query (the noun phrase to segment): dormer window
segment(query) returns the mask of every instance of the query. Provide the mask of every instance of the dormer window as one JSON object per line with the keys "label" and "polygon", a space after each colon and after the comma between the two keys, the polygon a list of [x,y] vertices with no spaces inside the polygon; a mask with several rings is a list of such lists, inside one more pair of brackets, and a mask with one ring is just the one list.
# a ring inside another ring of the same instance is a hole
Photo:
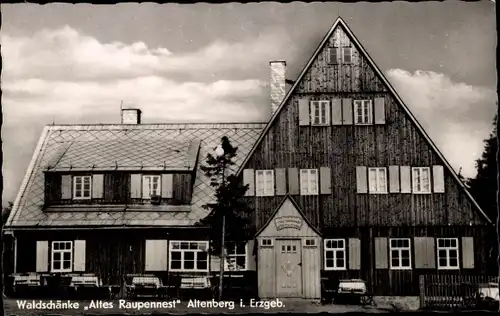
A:
{"label": "dormer window", "polygon": [[91,199],[91,176],[74,176],[73,179],[73,198],[76,199]]}
{"label": "dormer window", "polygon": [[142,198],[145,199],[149,199],[153,196],[160,196],[161,194],[161,188],[160,175],[144,175],[143,178],[143,183]]}

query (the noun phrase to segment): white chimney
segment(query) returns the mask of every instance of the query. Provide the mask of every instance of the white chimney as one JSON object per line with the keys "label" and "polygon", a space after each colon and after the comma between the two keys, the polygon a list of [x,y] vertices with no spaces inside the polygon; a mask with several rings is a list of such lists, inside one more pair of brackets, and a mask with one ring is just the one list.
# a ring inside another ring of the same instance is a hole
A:
{"label": "white chimney", "polygon": [[286,91],[285,74],[286,76],[286,61],[270,61],[270,87],[271,109],[271,114],[274,114],[277,109],[285,97]]}
{"label": "white chimney", "polygon": [[121,123],[124,124],[140,124],[141,122],[141,115],[142,111],[139,109],[122,109],[121,112]]}

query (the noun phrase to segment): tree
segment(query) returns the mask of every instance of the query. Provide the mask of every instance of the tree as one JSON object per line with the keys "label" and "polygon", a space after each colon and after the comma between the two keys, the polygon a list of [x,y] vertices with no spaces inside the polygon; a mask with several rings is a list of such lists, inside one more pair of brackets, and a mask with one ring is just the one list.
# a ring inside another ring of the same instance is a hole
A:
{"label": "tree", "polygon": [[210,210],[210,214],[197,224],[209,228],[210,246],[208,250],[210,254],[220,254],[220,269],[219,292],[219,299],[222,299],[224,264],[226,260],[225,255],[225,250],[229,242],[246,242],[252,237],[251,210],[247,205],[243,197],[248,189],[248,185],[243,185],[239,179],[234,173],[230,173],[230,168],[235,165],[233,160],[236,156],[238,148],[232,146],[228,138],[224,136],[221,139],[221,144],[216,148],[214,148],[216,155],[208,153],[206,159],[206,165],[201,165],[201,169],[211,180],[210,185],[215,188],[215,202],[204,205],[204,208]]}
{"label": "tree", "polygon": [[[497,220],[497,229],[499,228],[498,221],[499,216],[498,211],[497,195],[498,189],[498,164],[497,157],[498,153],[497,126],[498,122],[497,117],[495,115],[493,132],[490,134],[489,138],[484,140],[485,146],[484,150],[480,158],[476,160],[477,175],[473,178],[467,179],[466,184],[470,192],[483,210],[490,219],[494,221]],[[500,245],[492,243],[489,247],[490,249],[489,257],[497,257],[496,264],[493,264],[493,260],[489,260],[492,264],[490,269],[498,270],[499,262],[500,258],[498,257]],[[492,237],[487,239],[491,241],[499,239]]]}

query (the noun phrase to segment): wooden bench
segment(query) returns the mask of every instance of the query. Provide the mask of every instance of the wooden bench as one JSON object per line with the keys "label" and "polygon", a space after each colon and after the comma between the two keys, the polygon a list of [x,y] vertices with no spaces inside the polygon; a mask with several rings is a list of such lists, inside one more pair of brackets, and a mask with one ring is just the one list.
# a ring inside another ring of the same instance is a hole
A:
{"label": "wooden bench", "polygon": [[167,296],[167,287],[163,285],[163,284],[159,277],[152,275],[144,274],[146,275],[136,274],[130,274],[126,276],[126,294],[127,298],[131,299],[135,299],[139,296],[150,296],[163,298]]}

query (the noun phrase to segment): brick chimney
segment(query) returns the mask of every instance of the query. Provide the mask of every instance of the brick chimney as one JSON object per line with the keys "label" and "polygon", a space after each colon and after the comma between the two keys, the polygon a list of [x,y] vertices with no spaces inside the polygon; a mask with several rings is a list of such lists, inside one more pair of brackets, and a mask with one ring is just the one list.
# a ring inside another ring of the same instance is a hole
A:
{"label": "brick chimney", "polygon": [[121,123],[124,124],[140,124],[141,122],[141,115],[142,111],[139,109],[134,109],[128,108],[130,109],[122,109],[121,112]]}
{"label": "brick chimney", "polygon": [[270,87],[271,109],[271,114],[274,114],[277,109],[285,97],[286,91],[285,75],[286,75],[286,61],[270,61]]}

